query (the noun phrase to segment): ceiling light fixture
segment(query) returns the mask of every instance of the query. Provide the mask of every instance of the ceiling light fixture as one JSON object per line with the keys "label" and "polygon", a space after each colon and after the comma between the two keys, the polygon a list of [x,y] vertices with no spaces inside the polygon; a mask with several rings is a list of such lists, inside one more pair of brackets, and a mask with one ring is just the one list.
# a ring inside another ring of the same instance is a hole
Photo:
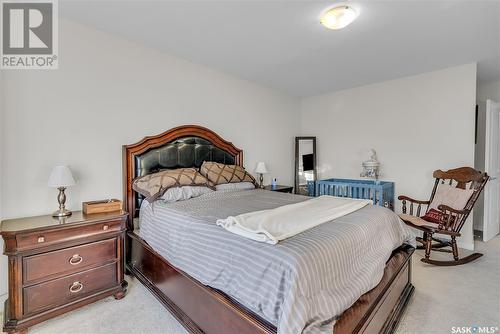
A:
{"label": "ceiling light fixture", "polygon": [[327,28],[330,29],[336,30],[344,28],[355,20],[357,16],[357,12],[353,7],[345,5],[340,5],[342,6],[337,6],[329,9],[322,13],[320,19],[320,23]]}

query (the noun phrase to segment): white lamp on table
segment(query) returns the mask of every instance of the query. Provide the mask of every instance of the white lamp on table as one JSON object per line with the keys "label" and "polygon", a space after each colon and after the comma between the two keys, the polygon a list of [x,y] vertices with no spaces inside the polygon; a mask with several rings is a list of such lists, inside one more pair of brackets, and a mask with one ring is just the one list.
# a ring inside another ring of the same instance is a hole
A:
{"label": "white lamp on table", "polygon": [[263,181],[263,174],[267,174],[268,172],[268,171],[264,162],[259,162],[256,167],[254,171],[260,175],[260,183],[259,187],[262,189],[264,188]]}
{"label": "white lamp on table", "polygon": [[66,209],[65,206],[66,198],[65,191],[67,187],[75,185],[75,181],[73,177],[70,169],[66,166],[55,166],[52,170],[48,182],[48,186],[56,188],[59,190],[58,198],[59,206],[59,210],[55,211],[52,215],[54,217],[62,217],[69,216],[73,213],[71,211]]}

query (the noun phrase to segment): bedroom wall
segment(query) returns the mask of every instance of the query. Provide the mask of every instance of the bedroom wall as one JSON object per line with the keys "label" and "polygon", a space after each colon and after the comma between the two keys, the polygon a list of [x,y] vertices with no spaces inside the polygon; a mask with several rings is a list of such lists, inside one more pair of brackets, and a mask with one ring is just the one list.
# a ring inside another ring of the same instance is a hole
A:
{"label": "bedroom wall", "polygon": [[[359,178],[362,161],[368,160],[368,149],[375,148],[382,165],[382,179],[394,181],[396,185],[396,194],[406,194],[418,199],[428,199],[433,184],[432,173],[434,169],[446,169],[465,165],[474,166],[474,115],[476,95],[476,63],[432,72],[303,99],[301,105],[301,135],[317,135],[319,177]],[[472,225],[470,221],[464,228],[464,236],[461,240],[461,247],[473,248]]]}
{"label": "bedroom wall", "polygon": [[245,165],[252,173],[257,161],[265,161],[270,171],[266,178],[277,177],[280,182],[288,184],[293,181],[293,139],[298,130],[298,100],[278,92],[126,41],[70,21],[60,19],[60,63],[58,71],[10,71],[5,73],[5,113],[6,130],[4,179],[2,204],[5,218],[48,213],[57,208],[57,191],[46,186],[51,167],[57,164],[69,164],[75,175],[77,185],[68,189],[68,207],[73,210],[81,208],[81,201],[114,197],[122,199],[122,145],[136,142],[147,135],[154,135],[181,124],[197,124],[208,127],[244,150]]}
{"label": "bedroom wall", "polygon": [[496,102],[500,103],[500,80],[496,80],[498,81],[493,81],[485,83],[479,82],[477,86],[477,99],[478,103],[483,102],[484,102],[488,99],[492,99]]}
{"label": "bedroom wall", "polygon": [[[57,164],[68,164],[73,171],[78,184],[67,191],[69,210],[80,210],[82,201],[109,198],[122,198],[122,145],[136,142],[147,135],[153,135],[183,124],[198,124],[212,129],[244,151],[245,166],[252,171],[258,161],[265,161],[270,172],[266,177],[266,183],[274,176],[282,184],[293,184],[293,141],[298,129],[299,100],[278,92],[126,41],[67,20],[60,19],[60,61],[58,71],[4,71],[4,119],[1,123],[4,131],[1,197],[2,218],[49,214],[57,208],[57,190],[47,187],[47,180],[52,167]],[[0,273],[6,273],[5,257],[1,255]],[[2,278],[0,285],[3,289],[6,283]]]}

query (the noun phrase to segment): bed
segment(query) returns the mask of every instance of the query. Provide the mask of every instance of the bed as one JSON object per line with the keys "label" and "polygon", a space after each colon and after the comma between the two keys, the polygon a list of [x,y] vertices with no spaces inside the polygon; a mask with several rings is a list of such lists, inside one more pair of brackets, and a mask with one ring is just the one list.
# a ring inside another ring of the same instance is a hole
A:
{"label": "bed", "polygon": [[[197,253],[195,247],[189,247],[191,240],[177,249],[174,255],[161,245],[177,242],[167,237],[161,238],[157,228],[150,222],[141,222],[141,230],[137,230],[136,220],[130,219],[128,223],[126,265],[128,272],[138,278],[171,312],[191,333],[277,333],[277,327],[269,313],[261,312],[230,289],[211,284],[199,262],[188,266],[181,266],[178,259]],[[199,167],[204,160],[241,165],[243,161],[243,152],[208,129],[198,126],[180,126],[155,137],[148,137],[136,144],[128,145],[123,147],[125,206],[131,217],[138,217],[142,209],[142,217],[147,217],[146,212],[165,212],[164,219],[194,208],[214,207],[214,203],[228,203],[237,197],[241,208],[246,205],[260,207],[254,202],[263,196],[278,196],[262,201],[268,203],[273,201],[287,203],[303,200],[300,196],[285,194],[273,194],[260,190],[250,191],[237,196],[217,193],[202,200],[179,204],[177,211],[143,203],[142,197],[132,190],[132,179],[166,168],[187,167]],[[334,333],[367,333],[392,332],[396,327],[402,312],[412,293],[410,257],[414,250],[411,246],[402,244],[394,250],[380,273],[381,281],[369,291],[360,296],[351,306],[337,317],[333,329]],[[292,323],[298,313],[288,312],[287,322]],[[223,230],[211,230],[214,240]],[[198,228],[199,224],[194,224],[199,215],[193,215],[192,225]],[[280,247],[285,248],[294,242],[284,241]],[[211,243],[210,234],[206,234],[204,243]],[[251,243],[243,243],[237,247],[253,247]],[[209,215],[226,215],[213,210]],[[374,235],[374,239],[383,239],[384,235]],[[272,280],[270,275],[264,282],[271,284]],[[189,240],[189,232],[181,240]],[[270,253],[278,248],[268,248]],[[208,261],[205,269],[210,270]],[[250,248],[250,253],[258,253]],[[286,332],[281,325],[281,333]],[[224,253],[221,245],[220,254]],[[217,227],[205,225],[212,229]],[[325,226],[313,231],[319,231]]]}

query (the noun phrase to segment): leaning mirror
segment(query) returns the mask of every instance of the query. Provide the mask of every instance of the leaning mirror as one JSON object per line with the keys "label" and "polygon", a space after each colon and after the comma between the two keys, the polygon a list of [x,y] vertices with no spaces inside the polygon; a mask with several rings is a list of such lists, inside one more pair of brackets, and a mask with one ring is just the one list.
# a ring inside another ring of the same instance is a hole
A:
{"label": "leaning mirror", "polygon": [[316,137],[295,137],[295,181],[294,190],[296,194],[307,195],[314,195],[308,191],[308,182],[316,181]]}

